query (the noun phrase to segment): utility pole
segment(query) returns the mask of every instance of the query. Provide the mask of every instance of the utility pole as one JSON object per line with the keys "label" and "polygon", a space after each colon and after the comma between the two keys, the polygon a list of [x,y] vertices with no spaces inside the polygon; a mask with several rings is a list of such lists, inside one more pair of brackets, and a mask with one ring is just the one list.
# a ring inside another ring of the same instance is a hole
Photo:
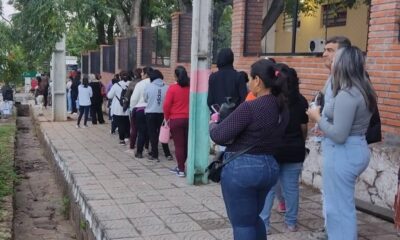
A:
{"label": "utility pole", "polygon": [[66,65],[65,54],[66,56],[65,50],[66,46],[65,41],[65,34],[60,41],[55,44],[55,49],[52,54],[51,67],[51,72],[50,77],[52,81],[52,121],[66,121],[67,117],[66,100]]}
{"label": "utility pole", "polygon": [[188,151],[187,172],[187,180],[189,184],[208,184],[208,179],[205,170],[208,165],[209,161],[210,142],[209,137],[209,110],[207,106],[208,84],[208,79],[210,74],[211,60],[212,22],[212,12],[213,0],[193,0],[192,31],[191,54],[191,71],[190,94],[190,108],[189,131]]}

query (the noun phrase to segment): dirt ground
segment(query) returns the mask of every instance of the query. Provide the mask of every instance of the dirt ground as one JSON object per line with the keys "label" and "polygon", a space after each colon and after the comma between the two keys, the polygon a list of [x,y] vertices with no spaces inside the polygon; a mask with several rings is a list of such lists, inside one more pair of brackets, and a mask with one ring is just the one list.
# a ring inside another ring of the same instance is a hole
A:
{"label": "dirt ground", "polygon": [[67,202],[63,197],[61,190],[57,186],[53,172],[50,165],[43,154],[43,150],[33,128],[33,123],[31,117],[18,117],[17,124],[16,162],[16,169],[19,176],[19,181],[16,185],[16,192],[15,196],[16,200],[15,209],[14,228],[15,240],[28,240],[55,239],[59,240],[76,239],[76,236],[69,221],[65,219]]}

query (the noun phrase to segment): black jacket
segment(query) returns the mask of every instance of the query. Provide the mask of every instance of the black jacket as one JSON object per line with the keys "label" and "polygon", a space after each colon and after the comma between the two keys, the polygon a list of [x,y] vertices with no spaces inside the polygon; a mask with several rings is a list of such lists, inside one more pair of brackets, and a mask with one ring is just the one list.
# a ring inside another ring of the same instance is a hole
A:
{"label": "black jacket", "polygon": [[237,106],[244,101],[247,95],[247,89],[245,77],[234,69],[233,66],[234,57],[231,49],[227,48],[228,49],[222,49],[218,55],[217,66],[219,70],[216,72],[210,75],[209,79],[208,96],[207,103],[210,109],[213,104],[217,104],[220,106],[225,103],[227,97],[231,97]]}
{"label": "black jacket", "polygon": [[101,94],[101,88],[102,86],[100,81],[92,81],[94,82],[90,82],[89,85],[92,89],[93,94],[91,98],[91,101],[92,105],[96,105],[104,103],[103,102],[103,96]]}

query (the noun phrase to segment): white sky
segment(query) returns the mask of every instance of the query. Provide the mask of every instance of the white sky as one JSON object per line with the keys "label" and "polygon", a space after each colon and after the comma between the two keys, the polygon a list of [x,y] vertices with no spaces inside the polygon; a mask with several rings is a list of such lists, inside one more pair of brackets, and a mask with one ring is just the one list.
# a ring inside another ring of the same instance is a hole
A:
{"label": "white sky", "polygon": [[3,16],[8,20],[12,19],[11,18],[11,15],[16,12],[16,11],[12,5],[7,4],[7,0],[2,0],[3,4],[2,3],[3,9]]}

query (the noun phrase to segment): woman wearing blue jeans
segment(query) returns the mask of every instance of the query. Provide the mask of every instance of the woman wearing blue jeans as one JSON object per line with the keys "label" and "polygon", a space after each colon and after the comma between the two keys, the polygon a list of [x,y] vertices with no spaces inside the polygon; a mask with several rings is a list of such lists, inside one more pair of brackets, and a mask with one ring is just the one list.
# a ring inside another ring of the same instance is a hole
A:
{"label": "woman wearing blue jeans", "polygon": [[241,151],[249,147],[254,146],[244,154],[230,162],[223,168],[221,176],[221,186],[228,217],[232,225],[234,240],[266,240],[265,226],[259,215],[262,211],[267,193],[276,182],[279,170],[278,165],[273,155],[281,143],[282,137],[288,121],[288,113],[284,96],[282,92],[282,85],[286,84],[275,76],[274,64],[270,61],[263,59],[254,63],[251,67],[251,79],[249,83],[250,90],[257,97],[255,100],[242,103],[227,117],[218,124],[214,122],[210,124],[210,136],[215,143],[227,146],[224,157],[225,161],[236,152]]}
{"label": "woman wearing blue jeans", "polygon": [[279,186],[282,190],[286,208],[285,217],[285,224],[288,231],[294,232],[298,230],[297,225],[297,220],[299,201],[299,178],[305,157],[306,150],[305,145],[305,140],[307,136],[307,129],[308,117],[305,112],[308,107],[307,100],[299,93],[299,80],[296,71],[286,65],[280,64],[278,68],[279,72],[279,77],[287,82],[288,90],[289,122],[284,134],[282,146],[278,150],[275,155],[280,167],[279,176],[280,186],[275,185],[268,194],[266,199],[264,208],[260,216],[265,222],[267,233],[269,233],[270,225],[270,216],[276,190]]}
{"label": "woman wearing blue jeans", "polygon": [[354,196],[356,179],[368,166],[370,158],[370,153],[365,136],[371,116],[376,105],[376,95],[366,74],[365,67],[365,59],[362,51],[355,47],[343,47],[335,55],[332,66],[332,77],[325,96],[325,105],[321,116],[318,107],[309,109],[307,113],[311,119],[317,122],[325,137],[322,143],[323,157],[323,181],[324,201],[326,212],[327,235],[329,239],[338,240],[357,240],[357,221]]}

